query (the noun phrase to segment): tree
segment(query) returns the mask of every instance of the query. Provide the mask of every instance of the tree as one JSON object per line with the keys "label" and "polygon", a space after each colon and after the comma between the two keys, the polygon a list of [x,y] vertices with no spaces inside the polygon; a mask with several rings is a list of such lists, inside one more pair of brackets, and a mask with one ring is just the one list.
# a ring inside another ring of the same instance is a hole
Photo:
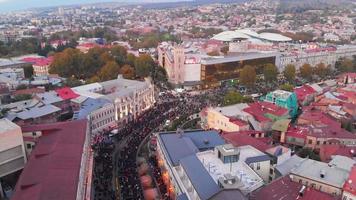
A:
{"label": "tree", "polygon": [[273,64],[267,64],[264,68],[263,74],[264,74],[265,81],[268,82],[272,82],[276,80],[277,80],[278,71],[277,67]]}
{"label": "tree", "polygon": [[28,100],[32,98],[32,95],[30,94],[18,94],[20,95],[16,95],[14,98],[14,100],[15,102],[20,101]]}
{"label": "tree", "polygon": [[284,77],[286,78],[289,83],[294,83],[296,74],[296,69],[294,65],[290,64],[286,66],[283,72]]}
{"label": "tree", "polygon": [[16,90],[20,90],[27,89],[27,85],[23,84],[21,84],[17,86],[16,89]]}
{"label": "tree", "polygon": [[207,55],[212,56],[219,56],[220,55],[218,51],[216,50],[210,52],[208,52]]}
{"label": "tree", "polygon": [[256,79],[256,75],[255,68],[249,65],[245,65],[241,71],[240,73],[240,77],[239,79],[242,84],[249,87],[253,87],[255,85]]}
{"label": "tree", "polygon": [[285,84],[280,85],[280,89],[283,90],[292,92],[294,88],[294,86],[290,84],[287,83]]}
{"label": "tree", "polygon": [[226,106],[235,104],[240,103],[244,100],[244,97],[239,93],[235,91],[229,91],[224,97],[223,104]]}
{"label": "tree", "polygon": [[113,56],[117,63],[122,64],[124,64],[126,62],[127,52],[126,48],[122,46],[118,45],[115,45],[115,46],[111,48],[111,55]]}
{"label": "tree", "polygon": [[298,152],[298,155],[303,158],[307,158],[307,157],[314,160],[320,161],[320,156],[310,148],[304,148],[302,149]]}
{"label": "tree", "polygon": [[349,72],[353,71],[353,61],[351,59],[345,58],[340,59],[337,63],[336,66],[336,67],[339,71],[344,72]]}
{"label": "tree", "polygon": [[50,68],[49,73],[54,74],[59,74],[59,76],[64,77],[71,77],[73,76],[77,78],[83,78],[84,73],[89,71],[90,70],[85,68],[90,64],[84,66],[84,55],[77,49],[68,48],[62,52],[54,54],[54,59],[52,63]]}
{"label": "tree", "polygon": [[129,65],[125,64],[127,65],[123,65],[125,66],[121,67],[120,72],[120,74],[122,74],[125,79],[133,79],[135,77],[135,73],[134,68]]}
{"label": "tree", "polygon": [[100,81],[104,81],[111,80],[117,78],[118,75],[120,70],[120,66],[114,61],[110,61],[104,65],[100,70],[97,76],[99,77]]}
{"label": "tree", "polygon": [[71,77],[69,78],[67,78],[64,83],[64,86],[71,87],[76,87],[82,85],[82,82],[79,80],[75,78]]}
{"label": "tree", "polygon": [[325,64],[323,63],[319,63],[319,65],[318,63],[314,69],[314,73],[320,77],[320,78],[324,78],[329,74],[328,70],[329,70]]}
{"label": "tree", "polygon": [[142,55],[135,59],[134,63],[136,75],[140,77],[145,77],[149,76],[154,66],[154,62],[150,55],[146,54],[142,54]]}
{"label": "tree", "polygon": [[310,64],[305,64],[301,66],[299,70],[300,70],[300,76],[305,79],[310,80],[312,79],[312,74],[313,70]]}
{"label": "tree", "polygon": [[31,78],[33,76],[34,70],[32,65],[27,65],[23,67],[24,73],[25,78]]}

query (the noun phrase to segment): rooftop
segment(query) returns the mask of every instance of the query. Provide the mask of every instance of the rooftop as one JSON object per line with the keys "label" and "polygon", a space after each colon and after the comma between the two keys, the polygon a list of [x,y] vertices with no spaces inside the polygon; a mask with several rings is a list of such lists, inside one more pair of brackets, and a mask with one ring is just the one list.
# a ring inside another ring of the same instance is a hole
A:
{"label": "rooftop", "polygon": [[238,182],[237,186],[239,190],[245,191],[248,193],[262,186],[263,184],[263,180],[245,163],[248,158],[264,155],[263,153],[255,149],[250,146],[246,146],[242,147],[239,147],[240,153],[240,157],[238,162],[224,163],[218,158],[216,153],[212,150],[197,153],[196,155],[205,168],[206,170],[217,184],[219,179],[225,179],[225,175],[229,174],[238,178]]}
{"label": "rooftop", "polygon": [[61,98],[65,100],[72,99],[74,99],[80,96],[74,92],[71,88],[67,87],[62,87],[64,88],[57,89],[55,90],[56,92],[59,96]]}
{"label": "rooftop", "polygon": [[236,133],[232,133],[224,134],[223,137],[227,142],[232,144],[236,147],[244,146],[246,145],[250,145],[259,150],[263,152],[264,152],[271,147],[270,145],[263,142],[255,138],[245,134],[239,134],[238,132]]}
{"label": "rooftop", "polygon": [[287,160],[281,164],[280,164],[275,167],[278,172],[283,176],[288,175],[292,169],[296,167],[302,163],[304,159],[296,155],[294,155]]}
{"label": "rooftop", "polygon": [[44,116],[60,111],[61,109],[55,106],[51,105],[43,105],[45,106],[38,107],[34,107],[28,110],[27,110],[17,113],[16,114],[17,117],[23,120],[31,119],[40,117]]}
{"label": "rooftop", "polygon": [[275,180],[268,185],[255,192],[253,192],[250,199],[253,200],[266,200],[264,199],[273,200],[294,200],[298,199],[303,200],[314,200],[318,199],[327,200],[337,200],[338,198],[322,192],[313,189],[309,187],[304,190],[303,196],[300,196],[299,193],[303,186],[302,184],[295,182],[294,182],[287,176],[285,176],[276,180]]}
{"label": "rooftop", "polygon": [[0,130],[0,134],[8,131],[20,128],[19,126],[9,120],[5,118],[1,118],[3,119],[0,119],[0,125],[1,129]]}
{"label": "rooftop", "polygon": [[214,148],[215,146],[225,144],[224,140],[220,137],[217,131],[189,131],[191,132],[186,132],[181,135],[177,133],[161,133],[157,135],[162,140],[162,145],[167,153],[169,157],[169,161],[174,165],[178,165],[180,159],[194,154],[200,151]]}
{"label": "rooftop", "polygon": [[41,136],[28,161],[16,185],[15,191],[12,197],[13,200],[39,200],[43,199],[60,200],[75,200],[77,193],[77,187],[79,179],[79,174],[84,142],[86,133],[87,123],[85,119],[76,121],[24,127],[22,131],[41,131],[46,130],[46,133]]}
{"label": "rooftop", "polygon": [[346,191],[354,195],[356,195],[356,166],[355,164],[352,168],[347,181],[345,183],[343,187],[344,191]]}
{"label": "rooftop", "polygon": [[199,196],[201,200],[208,200],[212,196],[221,190],[219,186],[217,184],[212,178],[204,167],[203,165],[197,157],[196,155],[191,155],[180,160],[180,163],[190,180],[195,189]]}
{"label": "rooftop", "polygon": [[106,99],[97,99],[87,98],[81,105],[80,109],[79,111],[74,113],[73,115],[73,119],[86,119],[87,116],[92,112],[103,107],[108,104],[110,104],[110,102]]}
{"label": "rooftop", "polygon": [[37,96],[39,100],[45,104],[51,104],[63,101],[63,100],[57,92],[53,91],[48,91],[50,92],[40,93],[36,94],[36,96]]}
{"label": "rooftop", "polygon": [[[344,183],[347,179],[349,171],[348,171],[344,169],[332,166],[331,166],[327,163],[317,161],[309,159],[304,161],[299,165],[291,170],[291,174],[294,174],[303,177],[330,185],[334,186],[335,187],[342,188],[342,187]],[[322,172],[324,174],[324,178],[320,177]]]}

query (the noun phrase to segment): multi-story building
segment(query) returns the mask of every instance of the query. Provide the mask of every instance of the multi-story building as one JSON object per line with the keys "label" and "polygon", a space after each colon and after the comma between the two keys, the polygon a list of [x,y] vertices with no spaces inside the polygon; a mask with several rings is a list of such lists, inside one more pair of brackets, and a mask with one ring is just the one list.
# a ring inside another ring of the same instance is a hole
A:
{"label": "multi-story building", "polygon": [[214,199],[213,196],[222,191],[230,190],[235,191],[237,200],[241,198],[241,192],[245,195],[257,189],[263,185],[265,179],[268,180],[270,164],[270,160],[269,156],[250,146],[235,147],[230,144],[226,144],[216,131],[192,131],[184,133],[178,130],[178,133],[158,133],[157,157],[158,163],[161,168],[163,179],[170,192],[170,196],[174,198],[183,194],[187,195],[187,199]]}
{"label": "multi-story building", "polygon": [[5,197],[10,198],[10,196],[4,194],[8,193],[8,189],[3,188],[1,184],[4,183],[3,180],[4,177],[23,169],[27,160],[21,128],[19,126],[4,118],[5,119],[0,119],[0,198]]}
{"label": "multi-story building", "polygon": [[356,162],[351,159],[344,157],[345,158],[338,161],[342,163],[333,162],[333,160],[328,163],[321,162],[309,159],[303,160],[299,165],[292,169],[290,173],[292,181],[301,183],[307,187],[311,187],[317,190],[337,196],[341,196],[342,194],[344,184],[351,170],[351,168]]}
{"label": "multi-story building", "polygon": [[[114,114],[116,123],[122,123],[134,119],[144,111],[151,107],[155,103],[154,92],[154,87],[150,80],[140,81],[124,79],[120,74],[117,79],[99,83],[95,83],[76,87],[72,88],[74,92],[80,95],[88,98],[97,99],[101,98],[106,99],[113,105],[107,106],[99,111],[101,114],[95,115],[98,116],[107,117],[111,118],[111,114]],[[110,121],[109,125],[111,120],[102,118],[101,117],[99,121]],[[111,111],[114,107],[114,112]],[[106,114],[111,113],[108,115]]]}
{"label": "multi-story building", "polygon": [[282,107],[288,109],[289,113],[291,117],[295,117],[297,115],[298,107],[298,102],[297,97],[295,93],[281,90],[275,90],[275,91],[268,93],[263,100],[277,105],[277,106]]}
{"label": "multi-story building", "polygon": [[24,58],[21,60],[30,63],[32,63],[34,71],[34,74],[37,76],[48,76],[49,74],[49,70],[50,66],[53,61],[53,57],[47,57],[49,58],[43,57],[26,57],[28,58]]}
{"label": "multi-story building", "polygon": [[238,131],[249,130],[250,128],[248,122],[248,117],[252,117],[247,113],[243,111],[243,109],[248,107],[248,104],[235,104],[237,105],[233,105],[224,107],[208,108],[204,109],[201,115],[203,119],[204,124],[203,125],[205,129],[209,129],[212,128],[216,130],[221,130],[225,132],[234,132]]}
{"label": "multi-story building", "polygon": [[[63,122],[50,124],[25,126],[22,128],[25,137],[34,137],[34,147],[30,153],[28,162],[22,172],[16,186],[12,199],[16,200],[29,199],[37,200],[42,199],[62,200],[63,199],[76,199],[78,200],[91,199],[92,172],[93,166],[93,153],[90,147],[90,129],[87,120],[75,120],[77,121]],[[29,198],[28,194],[31,194]]]}

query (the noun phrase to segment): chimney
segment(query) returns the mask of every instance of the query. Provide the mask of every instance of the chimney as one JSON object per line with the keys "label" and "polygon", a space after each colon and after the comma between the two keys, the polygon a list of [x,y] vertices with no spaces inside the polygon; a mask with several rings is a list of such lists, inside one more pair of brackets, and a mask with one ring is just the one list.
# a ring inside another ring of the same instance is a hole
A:
{"label": "chimney", "polygon": [[299,196],[302,197],[303,197],[306,187],[307,186],[303,185],[299,192]]}
{"label": "chimney", "polygon": [[320,176],[321,178],[325,178],[326,174],[326,171],[325,170],[321,170],[320,172]]}

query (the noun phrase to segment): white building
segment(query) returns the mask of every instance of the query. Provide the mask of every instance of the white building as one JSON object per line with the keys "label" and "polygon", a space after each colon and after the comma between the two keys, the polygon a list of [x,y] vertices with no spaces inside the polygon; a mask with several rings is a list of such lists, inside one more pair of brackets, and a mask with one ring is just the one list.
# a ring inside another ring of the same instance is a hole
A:
{"label": "white building", "polygon": [[5,119],[0,119],[0,197],[4,197],[4,192],[1,183],[1,178],[8,175],[18,171],[24,168],[24,166],[27,161],[22,134],[21,128],[19,126],[4,118]]}
{"label": "white building", "polygon": [[153,106],[155,102],[154,93],[154,87],[150,80],[140,81],[124,79],[120,74],[117,79],[99,83],[95,83],[72,88],[73,91],[83,97],[89,98],[80,103],[82,110],[78,112],[78,116],[75,114],[74,118],[82,119],[84,116],[88,116],[91,123],[91,128],[94,133],[116,126],[119,123],[125,123],[135,118],[143,112]]}

